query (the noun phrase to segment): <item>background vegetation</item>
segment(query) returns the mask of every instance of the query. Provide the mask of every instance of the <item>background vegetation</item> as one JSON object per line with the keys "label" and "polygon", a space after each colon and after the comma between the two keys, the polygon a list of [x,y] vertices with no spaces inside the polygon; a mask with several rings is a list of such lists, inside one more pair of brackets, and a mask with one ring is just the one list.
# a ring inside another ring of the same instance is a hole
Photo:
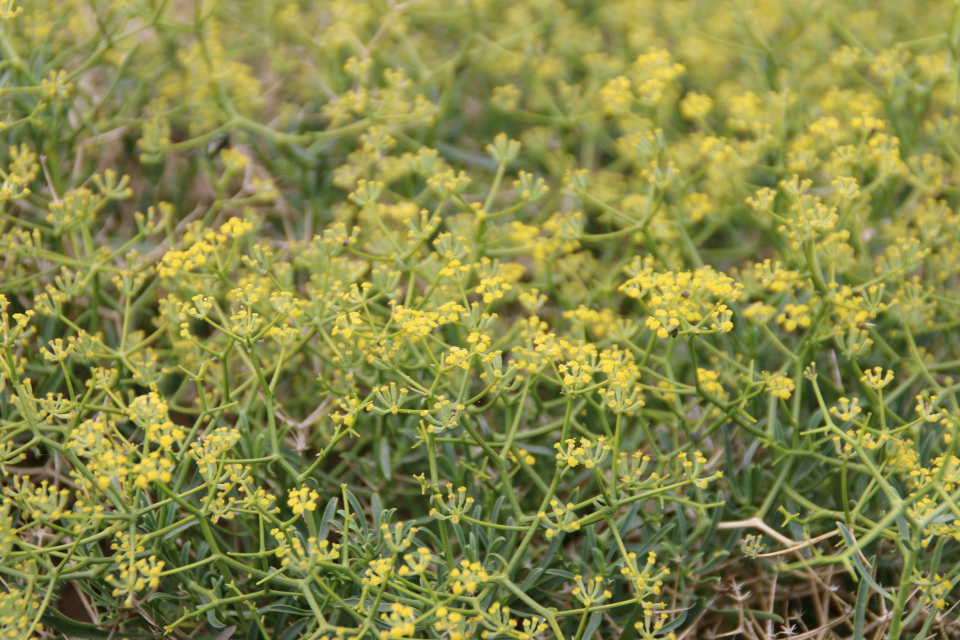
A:
{"label": "background vegetation", "polygon": [[960,574],[958,347],[960,10],[955,2],[539,0],[406,1],[0,0],[0,434],[0,634],[6,638],[516,638],[945,638],[958,636],[955,584]]}

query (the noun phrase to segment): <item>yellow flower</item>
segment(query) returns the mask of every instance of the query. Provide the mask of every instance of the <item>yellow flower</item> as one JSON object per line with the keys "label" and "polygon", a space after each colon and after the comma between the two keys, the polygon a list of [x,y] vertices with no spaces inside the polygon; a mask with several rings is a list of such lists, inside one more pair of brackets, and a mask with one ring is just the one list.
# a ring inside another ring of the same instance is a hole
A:
{"label": "yellow flower", "polygon": [[305,486],[299,489],[292,488],[288,490],[288,496],[287,505],[291,507],[294,515],[300,515],[304,510],[312,512],[316,510],[316,501],[320,496],[316,491]]}

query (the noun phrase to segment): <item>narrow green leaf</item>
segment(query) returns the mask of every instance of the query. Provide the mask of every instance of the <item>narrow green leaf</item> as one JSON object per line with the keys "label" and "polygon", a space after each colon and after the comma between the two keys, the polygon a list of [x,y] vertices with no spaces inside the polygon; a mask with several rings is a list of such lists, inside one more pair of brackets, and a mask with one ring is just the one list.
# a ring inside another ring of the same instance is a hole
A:
{"label": "narrow green leaf", "polygon": [[855,609],[854,628],[852,640],[863,640],[864,636],[864,626],[868,600],[869,600],[870,587],[868,582],[864,580],[860,584],[858,588],[857,599]]}

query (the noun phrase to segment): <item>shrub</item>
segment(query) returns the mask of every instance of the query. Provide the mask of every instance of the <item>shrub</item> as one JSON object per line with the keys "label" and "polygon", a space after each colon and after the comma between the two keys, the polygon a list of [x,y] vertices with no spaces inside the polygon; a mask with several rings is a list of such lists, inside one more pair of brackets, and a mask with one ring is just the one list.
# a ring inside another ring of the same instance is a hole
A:
{"label": "shrub", "polygon": [[960,156],[956,147],[960,25],[956,3],[897,1],[866,11],[857,2],[662,2],[627,0],[221,2],[0,0],[3,186],[0,190],[0,469],[0,627],[5,638],[506,638],[887,637],[954,637],[960,531],[957,380]]}

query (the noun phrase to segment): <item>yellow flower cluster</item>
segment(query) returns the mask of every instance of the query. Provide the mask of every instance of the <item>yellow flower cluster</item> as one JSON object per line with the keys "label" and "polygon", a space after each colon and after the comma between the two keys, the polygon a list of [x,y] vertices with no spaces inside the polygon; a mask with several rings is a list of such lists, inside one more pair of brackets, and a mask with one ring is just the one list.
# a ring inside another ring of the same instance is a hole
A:
{"label": "yellow flower cluster", "polygon": [[733,330],[732,313],[727,303],[737,301],[740,297],[743,286],[724,274],[707,267],[693,271],[657,273],[652,266],[637,264],[629,269],[634,274],[618,288],[628,296],[643,301],[650,314],[645,324],[661,338],[676,337],[681,333],[698,335],[706,330],[728,332]]}

